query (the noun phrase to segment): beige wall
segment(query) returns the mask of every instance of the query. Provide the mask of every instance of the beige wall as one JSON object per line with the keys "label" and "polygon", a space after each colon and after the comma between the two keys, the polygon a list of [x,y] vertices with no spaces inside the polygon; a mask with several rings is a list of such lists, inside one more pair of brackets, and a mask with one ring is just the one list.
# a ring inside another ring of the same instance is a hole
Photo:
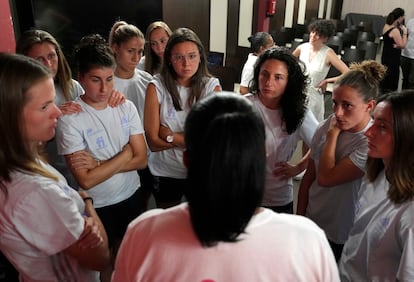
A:
{"label": "beige wall", "polygon": [[344,0],[343,3],[342,15],[341,18],[344,18],[346,14],[351,12],[354,13],[362,13],[386,16],[395,8],[400,7],[404,9],[406,13],[406,19],[414,17],[414,9],[413,0],[388,1],[386,0]]}

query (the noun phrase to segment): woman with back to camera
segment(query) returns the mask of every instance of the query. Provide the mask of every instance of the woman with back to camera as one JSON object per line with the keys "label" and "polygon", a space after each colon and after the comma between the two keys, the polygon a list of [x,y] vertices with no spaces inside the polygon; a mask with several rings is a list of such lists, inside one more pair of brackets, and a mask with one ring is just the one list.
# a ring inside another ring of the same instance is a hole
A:
{"label": "woman with back to camera", "polygon": [[[142,202],[142,195],[140,189],[140,178],[135,170],[144,168],[147,164],[147,155],[142,124],[135,106],[128,100],[123,104],[115,108],[108,106],[108,100],[113,90],[113,80],[115,65],[115,60],[109,47],[104,39],[98,35],[89,35],[82,38],[75,51],[78,73],[78,79],[85,92],[75,101],[82,106],[82,111],[78,114],[62,116],[59,120],[56,137],[58,146],[58,152],[64,156],[68,163],[80,154],[89,155],[94,161],[89,167],[70,167],[82,190],[86,190],[94,199],[94,203],[98,214],[102,220],[108,235],[109,246],[114,259],[119,244],[129,223],[142,212],[143,207],[138,204]],[[110,275],[110,267],[102,276]]]}
{"label": "woman with back to camera", "polygon": [[383,30],[383,46],[381,58],[381,63],[387,67],[386,75],[380,85],[383,93],[394,91],[398,89],[400,66],[400,61],[401,51],[405,46],[407,42],[407,29],[404,24],[404,17],[405,11],[401,8],[397,8],[388,14]]}
{"label": "woman with back to camera", "polygon": [[188,188],[184,193],[189,202],[167,209],[153,209],[143,214],[131,223],[119,250],[112,281],[273,281],[339,281],[337,266],[324,234],[315,224],[306,218],[293,215],[278,214],[268,209],[260,207],[264,188],[264,177],[266,161],[265,138],[265,129],[262,119],[253,106],[246,98],[234,93],[220,93],[201,100],[192,107],[185,124],[185,138],[187,149],[184,154],[185,162],[188,167]]}
{"label": "woman with back to camera", "polygon": [[168,25],[162,21],[155,21],[148,26],[146,32],[146,41],[144,51],[144,55],[141,59],[138,65],[138,68],[147,72],[153,75],[161,71],[162,64],[164,56],[164,52],[169,38],[172,32]]}
{"label": "woman with back to camera", "polygon": [[333,109],[333,114],[320,124],[312,140],[311,155],[306,172],[299,188],[297,213],[308,217],[318,224],[326,233],[337,260],[339,260],[343,247],[353,223],[358,191],[365,172],[365,165],[367,157],[367,142],[364,133],[372,124],[371,113],[375,105],[375,100],[379,92],[379,82],[385,74],[385,67],[375,61],[365,61],[358,64],[351,64],[349,71],[341,76],[335,83],[332,95]]}
{"label": "woman with back to camera", "polygon": [[311,81],[307,93],[309,101],[309,108],[314,114],[319,123],[323,121],[325,112],[324,94],[328,83],[335,82],[338,77],[325,78],[327,75],[331,66],[335,67],[340,73],[344,73],[349,69],[346,65],[329,46],[325,45],[334,32],[334,25],[332,21],[328,20],[316,20],[310,24],[308,28],[310,33],[310,37],[309,41],[300,45],[293,51],[293,55],[297,57],[306,64],[306,71],[307,71]]}
{"label": "woman with back to camera", "polygon": [[156,75],[147,88],[145,103],[144,124],[148,145],[152,151],[149,160],[149,169],[154,176],[155,188],[153,193],[158,207],[170,207],[181,202],[186,184],[186,177],[187,171],[183,163],[182,156],[185,146],[183,134],[185,120],[188,113],[193,104],[221,89],[218,79],[211,76],[207,69],[207,61],[203,45],[197,35],[191,30],[187,28],[179,28],[173,32],[167,44],[164,55],[164,62],[160,74]]}
{"label": "woman with back to camera", "polygon": [[318,124],[313,114],[307,109],[306,98],[306,92],[308,80],[302,69],[304,65],[285,47],[274,47],[263,52],[258,58],[254,71],[254,77],[251,85],[252,95],[246,95],[254,104],[265,123],[266,135],[266,147],[267,157],[265,190],[262,205],[278,212],[293,213],[293,188],[292,177],[303,171],[306,167],[309,156],[309,151],[295,166],[288,163],[292,156],[299,140],[303,140],[306,145],[310,146],[311,141]]}
{"label": "woman with back to camera", "polygon": [[265,32],[258,32],[248,38],[248,39],[251,44],[250,50],[251,48],[252,53],[249,53],[247,60],[244,65],[242,70],[242,74],[240,84],[240,88],[239,92],[242,94],[246,94],[249,93],[249,88],[251,81],[253,78],[254,67],[258,57],[262,52],[271,47],[275,45],[274,41],[272,37],[269,33]]}
{"label": "woman with back to camera", "polygon": [[[136,26],[123,21],[116,21],[111,29],[109,36],[109,45],[113,52],[115,58],[116,64],[114,75],[114,89],[115,89],[125,94],[126,98],[133,102],[137,109],[141,121],[143,121],[145,98],[145,94],[148,84],[152,79],[152,75],[142,70],[137,69],[136,67],[141,58],[144,48],[145,39],[143,34]],[[149,197],[153,188],[153,178],[147,166],[146,168],[138,170],[141,182],[141,189],[143,196],[142,198],[143,202],[139,204],[145,210],[147,209]]]}
{"label": "woman with back to camera", "polygon": [[0,53],[0,130],[7,133],[0,140],[0,249],[20,272],[20,281],[99,281],[95,270],[103,270],[109,263],[109,254],[106,233],[93,207],[93,200],[84,192],[79,193],[70,187],[62,175],[45,161],[39,150],[39,142],[45,142],[54,137],[56,124],[61,112],[54,102],[55,98],[53,75],[37,61],[22,55]]}
{"label": "woman with back to camera", "polygon": [[387,94],[381,97],[373,113],[374,123],[366,132],[368,143],[367,177],[363,181],[357,207],[355,222],[345,245],[339,266],[342,281],[414,281],[413,264],[414,251],[413,247],[414,241],[414,179],[413,163],[414,157],[412,147],[414,140],[414,90],[404,92]]}

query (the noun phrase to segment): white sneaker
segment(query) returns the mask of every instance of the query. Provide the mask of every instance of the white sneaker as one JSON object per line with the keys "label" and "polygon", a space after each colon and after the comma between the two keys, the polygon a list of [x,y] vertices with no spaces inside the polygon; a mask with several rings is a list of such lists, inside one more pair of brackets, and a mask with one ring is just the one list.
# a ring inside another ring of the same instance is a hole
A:
{"label": "white sneaker", "polygon": [[302,180],[303,177],[306,172],[306,169],[292,178],[295,178],[293,179],[298,181]]}

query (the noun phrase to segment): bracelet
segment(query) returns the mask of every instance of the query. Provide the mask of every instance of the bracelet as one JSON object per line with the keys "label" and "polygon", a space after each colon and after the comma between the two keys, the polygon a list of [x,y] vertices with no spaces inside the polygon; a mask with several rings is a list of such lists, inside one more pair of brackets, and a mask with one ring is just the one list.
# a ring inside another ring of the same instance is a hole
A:
{"label": "bracelet", "polygon": [[98,167],[101,165],[101,161],[100,160],[96,160],[97,164],[97,168]]}
{"label": "bracelet", "polygon": [[85,202],[88,200],[90,200],[93,206],[94,202],[92,197],[84,197],[83,200]]}

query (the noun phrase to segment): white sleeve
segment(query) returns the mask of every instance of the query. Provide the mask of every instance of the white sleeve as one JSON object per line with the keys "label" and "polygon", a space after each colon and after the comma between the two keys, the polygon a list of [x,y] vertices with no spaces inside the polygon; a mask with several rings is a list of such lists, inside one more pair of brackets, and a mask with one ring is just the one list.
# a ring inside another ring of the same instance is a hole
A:
{"label": "white sleeve", "polygon": [[84,223],[82,216],[75,203],[70,197],[64,193],[60,187],[56,186],[46,190],[34,187],[30,193],[29,193],[16,205],[15,210],[14,224],[19,233],[29,242],[37,248],[49,255],[55,254],[65,249],[77,241],[83,231]]}
{"label": "white sleeve", "polygon": [[305,111],[305,116],[302,124],[300,128],[300,137],[309,148],[310,148],[312,140],[313,137],[318,126],[318,122],[315,117],[313,113],[309,110]]}

